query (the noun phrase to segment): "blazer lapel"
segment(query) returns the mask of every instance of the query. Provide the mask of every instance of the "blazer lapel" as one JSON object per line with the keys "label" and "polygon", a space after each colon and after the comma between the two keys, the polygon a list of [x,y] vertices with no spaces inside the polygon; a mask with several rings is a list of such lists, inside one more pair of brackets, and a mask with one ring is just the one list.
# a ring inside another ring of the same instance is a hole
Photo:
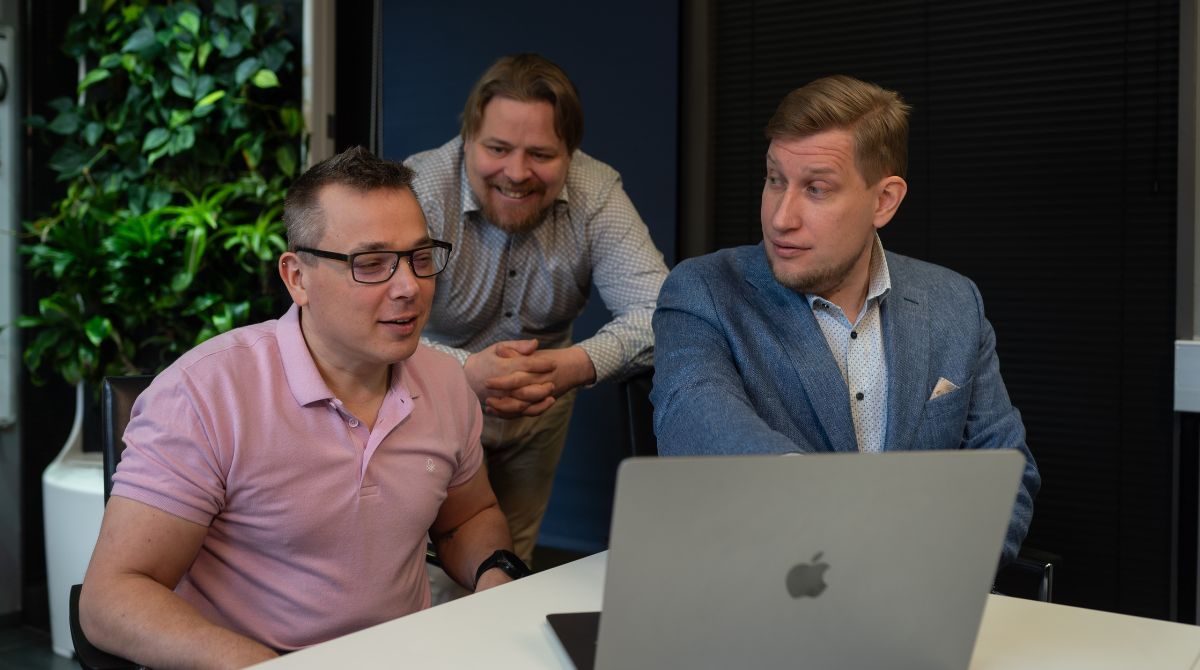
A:
{"label": "blazer lapel", "polygon": [[773,315],[767,322],[774,336],[788,356],[798,379],[827,440],[825,448],[835,451],[857,451],[857,442],[850,410],[847,387],[816,319],[803,296],[779,284],[774,278],[766,264],[765,253],[759,245],[762,262],[753,264],[753,271],[746,273],[747,281],[755,288],[754,297],[764,314]]}
{"label": "blazer lapel", "polygon": [[929,315],[924,291],[906,286],[903,276],[897,277],[896,265],[889,260],[893,283],[893,288],[881,307],[885,355],[888,366],[888,421],[884,446],[884,451],[909,450],[924,409],[930,351]]}

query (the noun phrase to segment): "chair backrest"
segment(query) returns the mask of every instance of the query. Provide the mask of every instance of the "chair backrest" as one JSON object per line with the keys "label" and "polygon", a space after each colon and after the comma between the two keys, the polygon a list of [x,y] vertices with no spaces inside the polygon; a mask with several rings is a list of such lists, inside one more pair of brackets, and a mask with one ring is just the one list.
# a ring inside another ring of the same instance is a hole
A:
{"label": "chair backrest", "polygon": [[625,410],[625,418],[630,439],[632,456],[658,456],[657,443],[653,427],[653,407],[649,398],[653,377],[653,368],[620,382],[618,386]]}
{"label": "chair backrest", "polygon": [[106,503],[112,490],[112,479],[124,448],[123,435],[130,418],[133,404],[136,399],[149,385],[153,379],[153,375],[104,377],[101,396],[102,432],[102,445],[104,468],[104,498]]}

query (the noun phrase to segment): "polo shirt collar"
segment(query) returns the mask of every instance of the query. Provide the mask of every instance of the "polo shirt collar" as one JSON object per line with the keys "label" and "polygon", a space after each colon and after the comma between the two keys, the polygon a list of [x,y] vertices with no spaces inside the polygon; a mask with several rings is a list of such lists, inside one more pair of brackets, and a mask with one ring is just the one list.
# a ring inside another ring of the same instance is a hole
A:
{"label": "polo shirt collar", "polygon": [[[293,303],[287,312],[276,323],[276,337],[284,371],[291,392],[298,405],[303,406],[336,399],[320,373],[304,338],[300,323],[300,307]],[[394,364],[389,382],[390,391],[400,397],[414,399],[420,395],[411,395],[403,379],[403,361]]]}

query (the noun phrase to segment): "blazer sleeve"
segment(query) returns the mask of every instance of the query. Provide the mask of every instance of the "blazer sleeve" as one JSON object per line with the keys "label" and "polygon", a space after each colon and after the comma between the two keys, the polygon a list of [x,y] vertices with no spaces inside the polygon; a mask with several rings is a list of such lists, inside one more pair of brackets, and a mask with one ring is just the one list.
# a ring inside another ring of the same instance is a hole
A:
{"label": "blazer sleeve", "polygon": [[663,286],[652,321],[656,345],[654,382],[651,397],[654,408],[654,422],[659,451],[663,455],[703,455],[798,452],[814,450],[795,443],[783,434],[771,428],[758,414],[747,393],[722,324],[723,316],[713,295],[724,295],[709,282],[728,281],[716,273],[706,275],[695,261],[684,261],[671,272]]}
{"label": "blazer sleeve", "polygon": [[1025,469],[1018,489],[1002,555],[1002,562],[1008,562],[1015,558],[1028,531],[1033,512],[1033,500],[1040,487],[1040,477],[1034,458],[1026,443],[1026,434],[1020,413],[1011,403],[999,369],[994,330],[984,315],[982,300],[977,288],[972,282],[971,287],[981,321],[975,376],[963,438],[962,448],[979,449],[995,449],[1010,448],[1020,450],[1026,459]]}

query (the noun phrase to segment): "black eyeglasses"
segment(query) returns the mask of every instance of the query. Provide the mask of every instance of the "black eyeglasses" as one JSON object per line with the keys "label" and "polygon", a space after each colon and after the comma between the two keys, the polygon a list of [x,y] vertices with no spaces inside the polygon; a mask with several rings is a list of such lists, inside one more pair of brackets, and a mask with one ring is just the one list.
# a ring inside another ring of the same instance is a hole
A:
{"label": "black eyeglasses", "polygon": [[350,265],[352,276],[355,281],[366,284],[376,284],[388,281],[394,274],[402,258],[406,258],[415,276],[419,278],[433,277],[443,271],[447,265],[452,247],[450,243],[433,239],[429,245],[405,251],[371,251],[348,254],[344,254],[304,247],[296,248],[297,252],[309,253],[319,257],[345,262]]}

